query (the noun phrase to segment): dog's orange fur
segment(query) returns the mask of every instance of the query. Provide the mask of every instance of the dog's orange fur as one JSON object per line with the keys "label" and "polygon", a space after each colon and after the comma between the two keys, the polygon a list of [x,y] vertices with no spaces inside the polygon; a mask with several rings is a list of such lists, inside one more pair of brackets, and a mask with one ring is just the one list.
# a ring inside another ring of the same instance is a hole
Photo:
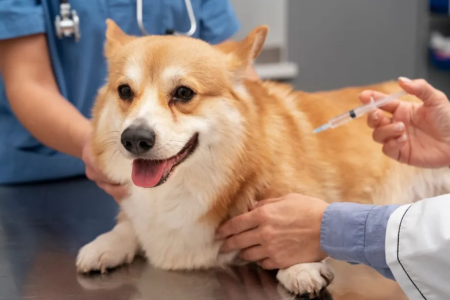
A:
{"label": "dog's orange fur", "polygon": [[[113,170],[106,153],[113,153],[111,143],[105,143],[105,130],[98,121],[106,107],[118,106],[121,119],[138,110],[148,99],[143,96],[145,88],[158,87],[157,106],[171,114],[171,120],[165,122],[177,123],[189,117],[204,114],[207,109],[212,109],[219,120],[223,112],[214,108],[218,99],[225,99],[242,119],[243,139],[226,141],[237,145],[229,156],[215,158],[228,161],[215,171],[222,172],[224,179],[208,202],[208,209],[199,216],[196,225],[211,229],[202,241],[207,240],[213,252],[220,248],[212,233],[222,222],[231,217],[246,212],[251,202],[296,192],[323,199],[329,202],[343,201],[365,203],[399,203],[407,201],[405,192],[422,173],[419,169],[400,164],[382,154],[381,147],[372,140],[372,131],[366,124],[366,117],[359,118],[344,126],[314,135],[312,131],[332,118],[359,105],[358,96],[363,90],[370,89],[389,94],[401,90],[394,81],[363,87],[351,87],[333,91],[310,93],[293,90],[291,86],[282,83],[245,80],[245,71],[261,50],[268,30],[265,26],[258,27],[241,42],[227,42],[213,47],[200,41],[184,37],[156,37],[140,38],[127,36],[113,22],[109,21],[105,54],[109,61],[110,69],[108,83],[101,89],[93,111],[94,141],[94,151],[103,169]],[[138,87],[124,77],[124,67],[135,53],[143,54],[143,80]],[[177,103],[170,100],[169,91],[180,84],[191,86],[198,96],[189,103]],[[117,97],[117,86],[126,80],[137,94],[132,103],[126,103]],[[171,63],[187,71],[188,75],[182,74],[169,82],[165,82],[161,75]],[[170,268],[192,268],[180,263],[181,257],[176,256],[163,259],[171,260]],[[189,184],[198,188],[200,194],[206,182],[195,182],[197,177],[191,176]],[[133,221],[133,216],[122,214],[118,223]],[[112,178],[129,178],[130,174],[117,174],[107,171]],[[180,173],[176,173],[163,185],[170,185]],[[224,130],[238,130],[223,123]],[[84,263],[83,269],[97,267]],[[159,188],[150,191],[155,198]],[[203,172],[192,165],[192,172]],[[413,97],[404,97],[409,101],[418,101]],[[133,187],[136,193],[145,193]],[[144,201],[157,201],[153,199],[140,199]],[[183,239],[175,235],[174,239]]]}
{"label": "dog's orange fur", "polygon": [[[375,188],[384,186],[390,166],[397,164],[383,155],[380,146],[372,141],[370,128],[365,125],[366,117],[360,118],[345,126],[315,135],[311,134],[312,130],[337,115],[362,104],[358,101],[358,94],[364,90],[371,89],[388,94],[399,91],[397,83],[392,81],[374,85],[348,88],[326,92],[308,93],[294,90],[291,86],[282,83],[246,81],[246,88],[253,97],[244,99],[233,93],[230,86],[223,86],[206,76],[201,76],[206,82],[198,82],[199,87],[213,85],[219,94],[230,93],[236,98],[235,104],[246,119],[247,137],[243,152],[233,168],[237,180],[230,183],[218,197],[206,218],[211,219],[213,224],[217,225],[217,220],[223,221],[232,209],[239,206],[238,213],[242,213],[247,207],[248,198],[259,200],[279,196],[293,192],[297,192],[321,198],[331,202],[340,201],[371,202],[371,194]],[[214,47],[226,53],[234,53],[239,51],[241,61],[237,62],[237,66],[247,63],[247,58],[256,30],[245,41],[245,47],[234,41],[228,41]],[[108,20],[111,29],[108,36],[116,44],[125,44],[136,38],[124,34],[115,24]],[[102,109],[105,97],[99,96],[93,111],[93,123],[95,128],[98,112]],[[121,69],[126,60],[122,57],[110,61],[110,69]],[[179,113],[195,113],[196,106],[201,105],[201,101],[196,101],[194,107],[178,107]],[[102,153],[101,136],[96,136],[95,149],[97,154]],[[119,73],[110,72],[109,82],[118,82],[122,79]],[[158,71],[148,68],[145,76],[153,78]],[[137,101],[130,105],[120,101],[122,109],[126,110],[132,105],[136,105]],[[106,46],[106,57],[111,57],[113,50]],[[214,69],[202,70],[205,74],[216,73]],[[260,53],[262,42],[255,51]],[[163,47],[159,50],[163,53],[168,49]],[[409,100],[416,101],[413,97],[404,97]],[[149,57],[158,56],[158,53],[152,53]],[[164,96],[159,96],[163,105]],[[114,89],[116,85],[110,84],[110,88]],[[329,197],[330,193],[339,197]]]}
{"label": "dog's orange fur", "polygon": [[[370,89],[389,94],[400,90],[396,82],[387,82],[377,85],[347,88],[330,92],[308,93],[293,90],[291,86],[282,83],[268,82],[263,83],[248,81],[246,87],[252,96],[248,101],[241,99],[241,111],[248,125],[247,138],[244,152],[234,167],[237,180],[228,185],[225,193],[219,196],[208,217],[215,220],[211,223],[217,224],[217,219],[223,220],[231,205],[239,207],[239,212],[246,208],[248,198],[259,200],[281,196],[290,193],[300,193],[323,199],[329,202],[344,201],[348,202],[373,203],[372,197],[376,189],[384,189],[390,179],[388,174],[397,163],[385,156],[381,150],[381,146],[372,140],[371,130],[366,124],[366,117],[359,118],[348,124],[336,129],[313,135],[311,130],[325,123],[330,119],[361,104],[358,100],[358,96],[363,90]],[[412,101],[417,101],[411,97],[404,97]]]}

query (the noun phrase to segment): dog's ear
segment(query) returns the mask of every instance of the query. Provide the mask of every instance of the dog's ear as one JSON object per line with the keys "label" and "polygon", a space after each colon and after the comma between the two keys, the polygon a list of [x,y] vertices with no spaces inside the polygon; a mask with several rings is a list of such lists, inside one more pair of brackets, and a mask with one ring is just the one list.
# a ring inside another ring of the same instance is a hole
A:
{"label": "dog's ear", "polygon": [[214,47],[224,53],[229,54],[235,52],[239,45],[239,43],[238,41],[230,40],[226,40],[226,41],[216,45],[214,45]]}
{"label": "dog's ear", "polygon": [[269,30],[268,26],[264,25],[257,27],[250,32],[247,37],[240,41],[236,42],[229,41],[218,45],[218,49],[223,52],[232,55],[232,60],[231,67],[233,71],[237,71],[239,73],[245,72],[248,66],[252,64],[254,59],[256,59],[262,50],[263,46]]}
{"label": "dog's ear", "polygon": [[110,58],[114,53],[114,52],[122,46],[130,42],[136,38],[136,37],[128,35],[122,31],[116,23],[112,19],[107,19],[106,22],[107,27],[106,30],[105,57]]}
{"label": "dog's ear", "polygon": [[235,55],[245,64],[249,64],[258,57],[264,45],[265,40],[267,36],[269,28],[265,25],[257,27],[251,31],[247,37],[240,41],[236,50]]}

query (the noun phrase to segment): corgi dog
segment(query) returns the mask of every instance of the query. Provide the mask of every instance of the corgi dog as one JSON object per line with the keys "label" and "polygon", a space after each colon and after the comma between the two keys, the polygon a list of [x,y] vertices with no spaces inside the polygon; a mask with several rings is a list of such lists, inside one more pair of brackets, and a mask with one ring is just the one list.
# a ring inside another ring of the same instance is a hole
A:
{"label": "corgi dog", "polygon": [[[381,146],[372,141],[371,131],[362,117],[340,128],[313,135],[312,130],[332,117],[360,105],[357,96],[363,89],[372,89],[389,94],[400,90],[396,83],[388,82],[371,86],[347,88],[328,92],[308,93],[294,90],[286,84],[248,80],[246,70],[260,53],[268,31],[268,26],[259,26],[241,41],[212,45],[198,39],[181,36],[155,36],[137,37],[126,35],[113,21],[107,20],[105,53],[109,66],[107,82],[99,91],[93,110],[93,147],[98,163],[110,179],[130,186],[129,196],[122,200],[116,226],[110,231],[99,236],[80,250],[76,263],[78,272],[103,271],[131,262],[137,254],[143,254],[154,267],[169,270],[188,270],[214,268],[239,263],[237,252],[220,254],[221,242],[214,237],[220,224],[232,217],[244,213],[256,201],[292,193],[300,193],[333,202],[340,201],[383,204],[404,203],[442,193],[450,181],[448,170],[425,170],[398,163],[382,154]],[[333,272],[325,262],[297,264],[277,272],[277,279],[287,290],[295,294],[318,293],[333,280]]]}

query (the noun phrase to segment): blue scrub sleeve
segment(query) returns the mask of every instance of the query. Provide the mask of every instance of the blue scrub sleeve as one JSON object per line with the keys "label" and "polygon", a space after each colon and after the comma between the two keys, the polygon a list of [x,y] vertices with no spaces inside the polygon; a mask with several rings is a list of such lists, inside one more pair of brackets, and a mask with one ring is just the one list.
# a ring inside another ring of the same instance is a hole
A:
{"label": "blue scrub sleeve", "polygon": [[228,0],[203,0],[201,8],[199,24],[200,28],[200,39],[208,42],[212,44],[216,44],[231,38],[239,29],[240,27],[237,17],[231,4]]}
{"label": "blue scrub sleeve", "polygon": [[0,40],[1,40],[41,33],[45,32],[44,12],[42,7],[37,0],[22,0],[18,1],[12,0],[0,0]]}

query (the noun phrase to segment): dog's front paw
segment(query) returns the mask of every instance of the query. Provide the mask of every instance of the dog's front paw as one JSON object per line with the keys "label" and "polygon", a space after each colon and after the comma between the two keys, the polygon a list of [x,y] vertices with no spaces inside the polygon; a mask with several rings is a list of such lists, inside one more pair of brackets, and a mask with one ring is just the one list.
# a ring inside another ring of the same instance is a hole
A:
{"label": "dog's front paw", "polygon": [[311,296],[318,297],[321,291],[329,285],[334,278],[334,275],[331,269],[325,263],[307,263],[305,264],[300,264],[284,269],[278,271],[277,278],[282,285],[291,293],[299,295],[308,294]]}
{"label": "dog's front paw", "polygon": [[132,237],[124,236],[113,231],[100,235],[100,236],[90,243],[80,249],[77,259],[76,264],[78,272],[83,273],[87,273],[91,271],[100,271],[104,274],[109,269],[119,266],[125,263],[131,263],[136,254],[138,245],[136,240]]}

